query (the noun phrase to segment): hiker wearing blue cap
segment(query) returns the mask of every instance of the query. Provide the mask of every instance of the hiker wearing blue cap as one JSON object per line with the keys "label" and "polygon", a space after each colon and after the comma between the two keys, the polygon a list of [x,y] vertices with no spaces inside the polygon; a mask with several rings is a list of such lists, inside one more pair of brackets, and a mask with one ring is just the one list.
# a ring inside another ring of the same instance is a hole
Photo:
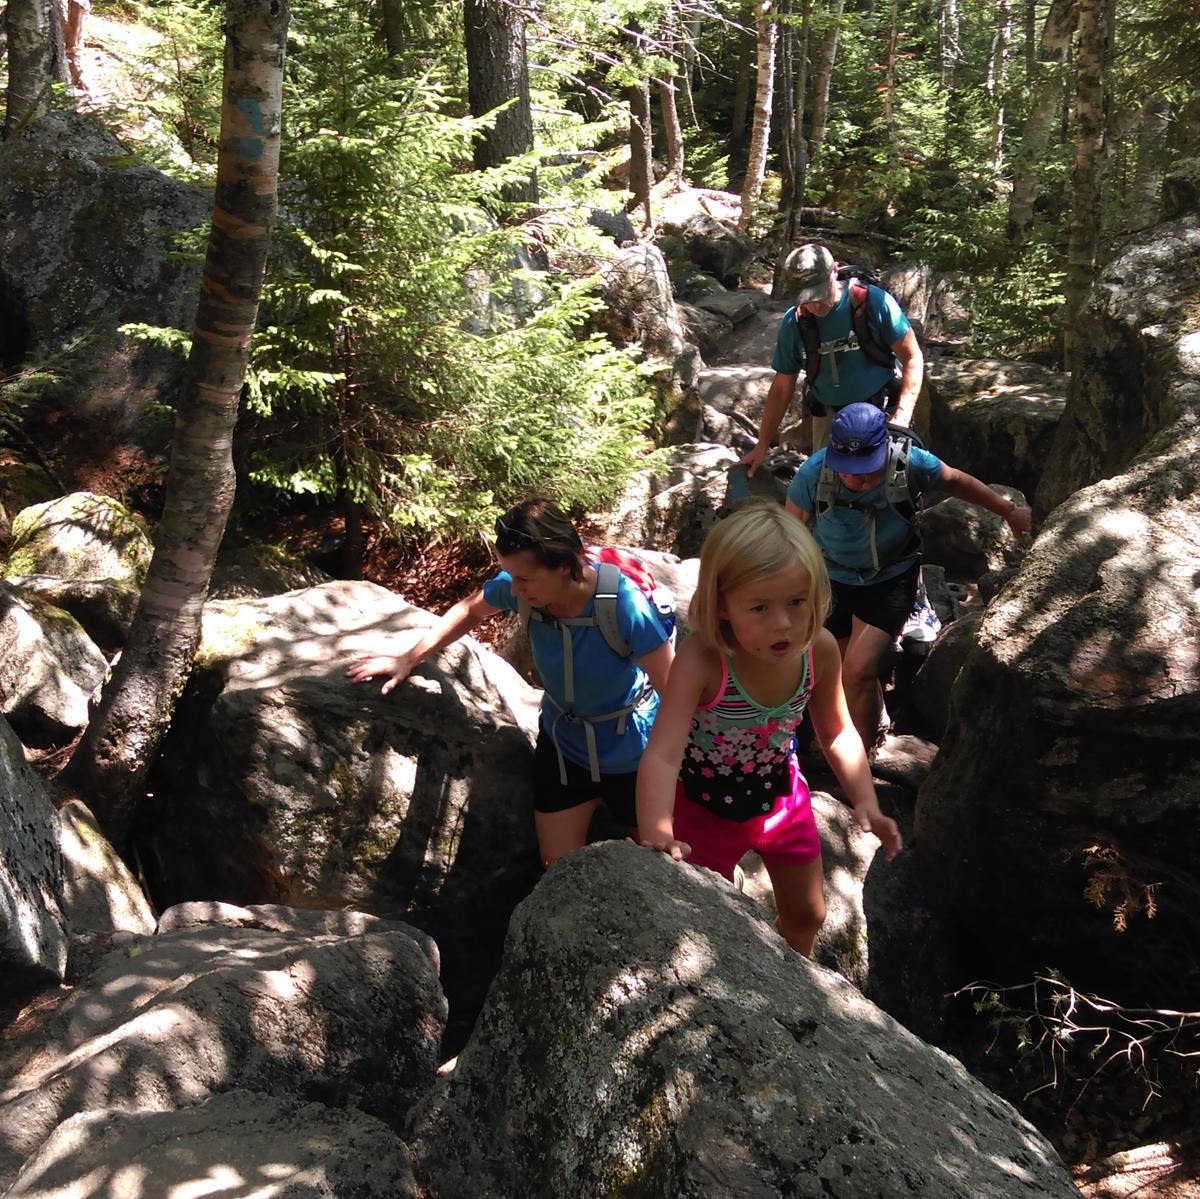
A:
{"label": "hiker wearing blue cap", "polygon": [[810,527],[821,549],[831,581],[834,602],[826,624],[840,645],[843,661],[843,682],[852,720],[868,748],[877,740],[883,700],[878,671],[884,654],[911,614],[917,590],[921,548],[918,518],[924,493],[936,489],[1000,515],[1019,538],[1030,532],[1031,511],[1002,496],[976,478],[946,464],[920,446],[907,430],[888,425],[886,414],[872,403],[852,403],[839,411],[832,422],[829,445],[806,460],[788,488],[787,509]]}
{"label": "hiker wearing blue cap", "polygon": [[781,321],[772,363],[775,373],[766,400],[755,447],[739,460],[753,476],[777,434],[803,370],[805,381],[805,405],[812,417],[812,450],[824,446],[833,416],[851,402],[871,402],[886,410],[898,425],[910,425],[923,378],[924,363],[922,349],[900,304],[866,268],[838,264],[825,246],[815,243],[794,250],[784,263],[784,283],[794,302]]}

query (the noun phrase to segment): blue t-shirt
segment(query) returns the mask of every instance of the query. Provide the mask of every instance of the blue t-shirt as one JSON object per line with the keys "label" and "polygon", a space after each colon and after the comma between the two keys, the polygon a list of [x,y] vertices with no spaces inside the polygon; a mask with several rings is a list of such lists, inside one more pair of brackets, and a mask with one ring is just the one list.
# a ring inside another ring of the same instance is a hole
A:
{"label": "blue t-shirt", "polygon": [[[583,714],[603,714],[625,707],[644,689],[648,678],[636,660],[654,651],[669,638],[641,590],[622,574],[619,578],[617,600],[617,627],[632,651],[632,659],[622,659],[612,651],[596,626],[570,627],[575,697],[573,708]],[[638,767],[660,699],[654,694],[627,717],[625,732],[618,737],[616,720],[593,724],[599,765],[603,773],[634,772]],[[528,630],[533,658],[548,694],[564,702],[564,654],[562,629],[531,619]],[[565,758],[585,768],[589,766],[586,736],[581,722],[564,719],[555,704],[544,697],[541,709],[541,726],[553,736]],[[519,606],[511,591],[511,576],[503,570],[483,585],[485,602],[501,610],[516,611]],[[594,599],[590,599],[579,616],[594,616]]]}
{"label": "blue t-shirt", "polygon": [[[843,486],[835,475],[834,504],[809,526],[823,554],[830,578],[837,582],[851,584],[882,582],[904,573],[917,559],[916,551],[904,552],[910,541],[910,524],[887,503],[884,481],[867,492],[853,492]],[[807,460],[798,470],[788,489],[788,500],[810,515],[815,512],[815,495],[826,452],[823,448]],[[913,499],[936,486],[941,477],[942,463],[936,456],[914,445],[909,452],[908,470],[909,490]],[[875,542],[880,568],[875,574],[871,551],[871,532],[872,514],[875,526]]]}
{"label": "blue t-shirt", "polygon": [[[843,281],[841,300],[826,317],[816,318],[822,358],[819,373],[809,384],[809,397],[832,411],[851,403],[869,400],[888,384],[893,375],[891,368],[872,363],[861,351],[851,322],[851,286]],[[883,345],[894,346],[910,329],[910,322],[894,297],[882,289],[872,286],[868,290],[866,313],[868,324]],[[782,374],[796,374],[805,368],[806,354],[794,307],[785,312],[778,335],[771,369]]]}

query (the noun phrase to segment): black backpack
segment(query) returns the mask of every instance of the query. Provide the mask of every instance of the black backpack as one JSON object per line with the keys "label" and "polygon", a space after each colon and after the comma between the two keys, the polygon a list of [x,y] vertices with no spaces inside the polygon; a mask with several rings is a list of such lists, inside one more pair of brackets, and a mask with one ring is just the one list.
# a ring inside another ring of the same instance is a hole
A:
{"label": "black backpack", "polygon": [[[901,367],[891,347],[882,341],[872,326],[868,311],[869,288],[873,287],[886,292],[879,277],[865,267],[847,264],[838,267],[837,280],[848,283],[850,294],[851,322],[860,350],[869,361],[892,371],[892,381],[884,387],[878,395],[870,398],[890,414],[894,413],[900,390]],[[797,312],[796,323],[805,352],[805,390],[819,374],[821,362],[819,351],[820,340],[816,318]],[[821,403],[808,399],[809,412],[817,416],[827,415]]]}

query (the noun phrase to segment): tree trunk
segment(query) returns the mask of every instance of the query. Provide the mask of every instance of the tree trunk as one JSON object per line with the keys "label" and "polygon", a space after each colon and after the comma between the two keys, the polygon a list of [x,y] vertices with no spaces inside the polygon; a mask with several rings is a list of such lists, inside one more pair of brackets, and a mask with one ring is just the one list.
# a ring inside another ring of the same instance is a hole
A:
{"label": "tree trunk", "polygon": [[[464,0],[464,32],[468,77],[468,101],[471,114],[477,117],[489,114],[502,105],[509,104],[498,116],[491,130],[478,136],[474,148],[474,162],[478,169],[491,168],[532,150],[533,142],[524,18],[519,10],[504,0]],[[504,199],[516,204],[536,204],[539,198],[536,171],[526,178],[505,188]]]}
{"label": "tree trunk", "polygon": [[940,0],[938,7],[938,47],[941,85],[946,92],[953,91],[955,72],[961,56],[960,43],[960,26],[957,0]]}
{"label": "tree trunk", "polygon": [[675,85],[673,79],[660,79],[659,84],[660,105],[667,149],[669,177],[675,182],[676,188],[682,183],[685,162],[683,133],[677,110]]}
{"label": "tree trunk", "polygon": [[289,12],[282,0],[227,0],[223,98],[214,210],[191,349],[177,414],[164,511],[155,536],[155,550],[128,640],[71,763],[71,771],[109,838],[118,846],[124,842],[150,766],[191,669],[213,566],[232,502],[235,482],[231,446],[276,209],[283,70]]}
{"label": "tree trunk", "polygon": [[[729,171],[731,180],[742,174],[748,148],[751,84],[755,51],[755,42],[750,36],[738,31],[739,44],[734,85],[729,143]],[[747,5],[742,20],[752,25],[754,5]]]}
{"label": "tree trunk", "polygon": [[833,0],[829,14],[830,23],[823,39],[814,83],[812,120],[809,138],[809,169],[816,163],[823,144],[827,120],[830,89],[835,65],[839,30],[845,0]]}
{"label": "tree trunk", "polygon": [[770,137],[772,107],[773,103],[777,28],[775,17],[775,0],[757,0],[755,7],[757,38],[757,80],[753,127],[747,169],[741,197],[741,214],[738,226],[747,231],[753,222],[763,183]]}
{"label": "tree trunk", "polygon": [[[795,169],[796,179],[794,201],[794,210],[804,205],[809,147],[804,131],[807,112],[807,100],[809,80],[809,59],[811,36],[811,18],[812,0],[802,0],[800,38],[795,52],[793,130],[793,146],[796,164]],[[793,211],[788,240],[790,246],[794,228],[795,213]]]}
{"label": "tree trunk", "polygon": [[630,112],[630,168],[629,189],[632,196],[628,206],[631,211],[639,207],[643,209],[645,230],[650,230],[653,225],[651,198],[651,188],[653,181],[652,154],[652,135],[649,80],[643,76],[638,85],[625,89]]}
{"label": "tree trunk", "polygon": [[407,45],[406,26],[403,7],[405,0],[381,0],[384,37],[388,56],[392,58],[400,57]]}
{"label": "tree trunk", "polygon": [[891,0],[889,14],[889,27],[883,98],[884,110],[884,125],[888,143],[889,162],[893,164],[899,159],[899,143],[896,117],[897,89],[898,16],[897,0]]}
{"label": "tree trunk", "polygon": [[1156,93],[1149,97],[1142,109],[1136,135],[1136,165],[1130,189],[1130,208],[1133,227],[1138,228],[1153,224],[1159,218],[1161,185],[1165,147],[1170,118],[1170,107],[1165,97]]}
{"label": "tree trunk", "polygon": [[1036,32],[1037,10],[1037,0],[1025,0],[1023,12],[1025,79],[1027,88],[1032,90],[1037,74],[1037,63],[1038,53]]}
{"label": "tree trunk", "polygon": [[780,0],[778,10],[782,25],[779,35],[778,58],[779,83],[778,96],[780,111],[780,144],[779,155],[781,178],[780,210],[785,216],[785,253],[777,256],[771,295],[779,299],[782,285],[782,263],[794,237],[797,175],[797,161],[795,145],[794,96],[794,64],[796,40],[796,30],[791,21],[794,0]]}
{"label": "tree trunk", "polygon": [[[676,100],[676,79],[681,76],[665,76],[658,81],[661,111],[668,158],[668,173],[677,188],[681,183],[684,171],[684,140]],[[668,5],[663,20],[661,40],[664,48],[672,62],[679,62],[675,51],[676,43],[675,22],[677,18],[673,5]]]}
{"label": "tree trunk", "polygon": [[1060,103],[1062,88],[1062,68],[1077,21],[1077,0],[1052,0],[1042,33],[1038,73],[1030,101],[1030,108],[1022,127],[1014,168],[1013,184],[1009,204],[1007,235],[1011,247],[1024,244],[1032,224],[1039,170]]}
{"label": "tree trunk", "polygon": [[1104,67],[1106,48],[1105,0],[1079,0],[1079,33],[1076,57],[1075,158],[1072,180],[1072,203],[1065,287],[1064,353],[1067,370],[1075,368],[1074,326],[1095,275],[1099,219],[1099,160],[1103,147],[1104,123]]}
{"label": "tree trunk", "polygon": [[8,54],[8,85],[6,103],[5,136],[10,136],[20,126],[45,114],[50,108],[52,84],[67,78],[61,30],[54,0],[9,0],[5,13]]}
{"label": "tree trunk", "polygon": [[701,18],[697,15],[688,20],[681,59],[682,65],[682,87],[686,116],[691,127],[695,129],[700,128],[693,97],[692,84],[695,69],[701,24]]}
{"label": "tree trunk", "polygon": [[1011,38],[1012,25],[1010,0],[996,0],[995,23],[992,52],[987,79],[987,91],[993,102],[991,144],[989,160],[992,170],[998,172],[1002,164],[1004,127],[1005,79],[1009,45]]}

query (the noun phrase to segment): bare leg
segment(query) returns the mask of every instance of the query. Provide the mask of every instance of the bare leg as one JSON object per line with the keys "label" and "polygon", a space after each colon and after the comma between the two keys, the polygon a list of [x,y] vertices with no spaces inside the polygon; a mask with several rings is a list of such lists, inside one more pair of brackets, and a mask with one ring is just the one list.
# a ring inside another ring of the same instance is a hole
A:
{"label": "bare leg", "polygon": [[843,654],[843,686],[851,718],[863,741],[864,747],[869,749],[875,741],[883,705],[883,695],[879,680],[880,663],[892,640],[886,632],[873,626],[864,624],[855,616],[851,634]]}
{"label": "bare leg", "polygon": [[599,801],[591,800],[562,811],[548,813],[535,810],[535,827],[540,853],[544,867],[549,868],[559,857],[583,846],[586,842],[588,828]]}
{"label": "bare leg", "polygon": [[774,862],[764,862],[772,883],[777,910],[776,928],[792,948],[806,957],[811,957],[816,937],[825,919],[825,910],[822,861],[819,856],[815,861],[802,865],[793,865]]}

